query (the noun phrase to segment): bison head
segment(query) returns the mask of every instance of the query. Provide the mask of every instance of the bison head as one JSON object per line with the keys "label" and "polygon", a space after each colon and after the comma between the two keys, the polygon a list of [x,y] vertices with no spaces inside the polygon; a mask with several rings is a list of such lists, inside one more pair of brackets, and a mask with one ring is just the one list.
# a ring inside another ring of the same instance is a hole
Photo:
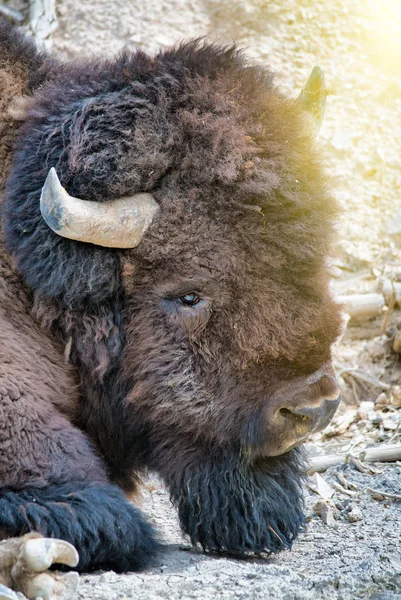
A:
{"label": "bison head", "polygon": [[326,259],[330,246],[336,206],[328,191],[309,125],[320,121],[325,93],[317,70],[297,101],[283,97],[266,70],[248,65],[236,50],[191,43],[150,58],[140,53],[100,64],[66,66],[37,94],[21,134],[5,200],[4,227],[5,241],[38,301],[52,304],[56,334],[63,337],[82,384],[81,424],[97,443],[109,464],[111,476],[128,489],[131,470],[147,466],[162,474],[179,509],[183,530],[206,549],[238,554],[275,551],[291,544],[303,522],[300,486],[302,456],[296,447],[312,432],[326,426],[338,404],[338,389],[330,363],[330,347],[339,334],[341,318],[329,292]]}

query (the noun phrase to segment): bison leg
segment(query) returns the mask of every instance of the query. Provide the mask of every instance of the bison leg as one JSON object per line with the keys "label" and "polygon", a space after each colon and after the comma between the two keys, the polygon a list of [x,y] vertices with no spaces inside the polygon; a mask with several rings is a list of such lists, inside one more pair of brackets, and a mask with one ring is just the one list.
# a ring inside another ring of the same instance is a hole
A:
{"label": "bison leg", "polygon": [[0,491],[0,530],[5,530],[10,537],[19,536],[28,531],[38,532],[47,537],[53,537],[68,541],[78,550],[80,560],[75,570],[81,572],[96,569],[112,569],[118,572],[138,570],[145,568],[158,549],[158,545],[153,536],[152,528],[144,519],[139,510],[130,504],[118,488],[109,484],[103,484],[72,481],[67,483],[39,488],[32,487],[17,492],[6,490]]}
{"label": "bison leg", "polygon": [[0,318],[0,411],[0,539],[18,537],[30,532],[37,532],[46,537],[62,539],[76,547],[80,558],[77,571],[97,569],[112,569],[120,572],[140,569],[146,566],[158,548],[151,528],[141,515],[140,511],[129,503],[120,489],[110,484],[105,466],[82,431],[72,425],[71,420],[78,403],[77,390],[74,374],[68,369],[58,347],[54,345],[29,321],[25,311],[21,310],[18,327]]}
{"label": "bison leg", "polygon": [[40,402],[30,403],[26,395],[11,400],[0,395],[0,454],[2,458],[0,465],[0,537],[17,537],[29,532],[38,532],[44,536],[62,539],[74,545],[78,551],[80,558],[77,570],[110,569],[121,572],[145,568],[159,546],[154,539],[152,529],[143,518],[139,510],[128,502],[120,489],[109,483],[104,467],[82,432],[72,426],[67,419],[49,406],[39,415]]}
{"label": "bison leg", "polygon": [[80,572],[96,569],[112,569],[118,572],[139,570],[145,568],[158,549],[158,544],[154,541],[152,529],[144,519],[138,509],[131,505],[118,488],[109,484],[104,484],[73,481],[67,483],[39,488],[31,487],[18,492],[4,490],[0,492],[0,530],[5,530],[10,537],[19,536],[28,531],[36,531],[47,537],[53,537],[65,540],[77,548],[80,559],[76,569]]}
{"label": "bison leg", "polygon": [[22,591],[28,598],[33,600],[39,597],[51,600],[70,600],[75,597],[79,582],[78,574],[72,572],[64,574],[47,570],[54,564],[63,564],[72,567],[76,566],[78,562],[78,555],[74,547],[64,541],[44,538],[36,534],[28,534],[20,538],[13,538],[0,542],[0,583],[0,600],[17,600],[17,597],[10,588]]}

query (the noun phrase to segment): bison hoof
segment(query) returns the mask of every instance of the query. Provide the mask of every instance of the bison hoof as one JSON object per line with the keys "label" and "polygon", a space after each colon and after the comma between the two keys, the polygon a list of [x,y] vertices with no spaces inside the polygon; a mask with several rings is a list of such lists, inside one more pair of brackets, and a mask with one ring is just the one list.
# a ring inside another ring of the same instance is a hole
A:
{"label": "bison hoof", "polygon": [[71,572],[66,574],[50,573],[42,573],[35,576],[31,576],[29,580],[25,573],[25,583],[21,586],[24,593],[29,599],[33,600],[37,598],[43,598],[43,600],[72,600],[76,595],[79,582],[79,577],[78,573]]}
{"label": "bison hoof", "polygon": [[[33,537],[28,535],[18,539],[13,538],[2,543],[0,549],[3,554],[7,555],[8,560],[2,561],[4,566],[0,570],[5,572],[2,578],[15,590],[22,592],[28,598],[33,600],[39,597],[45,600],[72,600],[75,596],[78,588],[79,578],[78,573],[70,572],[64,574],[48,570],[53,564],[62,564],[73,568],[78,564],[79,558],[77,551],[72,545],[62,540],[39,537]],[[0,600],[16,600],[17,596],[6,587],[4,592],[0,588]]]}

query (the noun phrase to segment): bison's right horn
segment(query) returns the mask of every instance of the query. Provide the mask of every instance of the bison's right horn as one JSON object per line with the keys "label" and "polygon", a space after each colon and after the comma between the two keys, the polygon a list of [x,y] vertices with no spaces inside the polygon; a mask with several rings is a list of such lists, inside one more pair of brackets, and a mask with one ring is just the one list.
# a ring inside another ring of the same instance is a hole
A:
{"label": "bison's right horn", "polygon": [[298,101],[303,111],[309,116],[314,135],[317,136],[323,122],[325,111],[327,91],[324,74],[321,68],[315,65],[307,81],[298,98]]}
{"label": "bison's right horn", "polygon": [[54,232],[63,237],[106,247],[123,248],[133,248],[138,245],[158,210],[159,206],[150,194],[141,193],[111,201],[99,202],[83,200],[70,196],[61,185],[54,167],[49,172],[42,190],[40,201],[40,208],[43,219]]}

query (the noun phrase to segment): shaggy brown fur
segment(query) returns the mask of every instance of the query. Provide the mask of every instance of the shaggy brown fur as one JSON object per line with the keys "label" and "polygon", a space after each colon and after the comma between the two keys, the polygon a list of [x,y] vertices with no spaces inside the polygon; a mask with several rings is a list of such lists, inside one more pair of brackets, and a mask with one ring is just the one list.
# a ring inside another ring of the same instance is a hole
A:
{"label": "shaggy brown fur", "polygon": [[[10,164],[15,141],[20,125],[19,121],[24,119],[27,105],[26,101],[30,96],[33,90],[43,84],[46,74],[50,74],[55,65],[55,62],[37,51],[33,43],[28,39],[23,40],[17,30],[11,31],[4,21],[0,21],[0,46],[2,50],[0,57],[0,161],[1,168],[0,179],[0,194],[3,189]],[[46,70],[42,67],[46,59]]]}
{"label": "shaggy brown fur", "polygon": [[[156,548],[150,530],[109,481],[130,492],[135,488],[136,472],[146,466],[158,471],[169,485],[185,532],[204,548],[235,553],[275,551],[290,546],[303,522],[298,451],[291,451],[279,458],[265,458],[264,448],[274,437],[271,408],[285,388],[326,396],[327,376],[308,386],[308,377],[330,361],[330,348],[340,329],[339,311],[329,295],[326,263],[336,209],[298,104],[278,93],[270,72],[251,65],[233,48],[221,48],[194,41],[151,57],[141,53],[93,63],[58,65],[36,54],[8,25],[0,26],[0,49],[8,84],[1,94],[0,129],[8,126],[11,94],[32,94],[12,158],[2,213],[5,246],[0,251],[3,268],[0,284],[0,382],[2,421],[0,448],[7,462],[0,472],[0,512],[0,528],[19,536],[27,528],[62,537],[78,545],[82,569],[99,566],[122,569],[142,567]],[[162,208],[139,247],[125,252],[62,239],[47,227],[39,212],[40,190],[52,165],[71,195],[100,202],[149,190]],[[82,495],[73,526],[67,514],[54,510],[54,501],[68,505],[70,493]],[[0,160],[8,164],[17,126],[14,122],[1,149]],[[25,520],[18,517],[10,494],[22,490],[15,502],[29,512]],[[33,494],[41,510],[26,508],[27,493]],[[107,523],[114,518],[126,528],[125,535]],[[94,516],[85,507],[95,496],[98,509]],[[184,297],[195,292],[200,300],[191,307]],[[97,554],[102,543],[106,545],[103,556]]]}

